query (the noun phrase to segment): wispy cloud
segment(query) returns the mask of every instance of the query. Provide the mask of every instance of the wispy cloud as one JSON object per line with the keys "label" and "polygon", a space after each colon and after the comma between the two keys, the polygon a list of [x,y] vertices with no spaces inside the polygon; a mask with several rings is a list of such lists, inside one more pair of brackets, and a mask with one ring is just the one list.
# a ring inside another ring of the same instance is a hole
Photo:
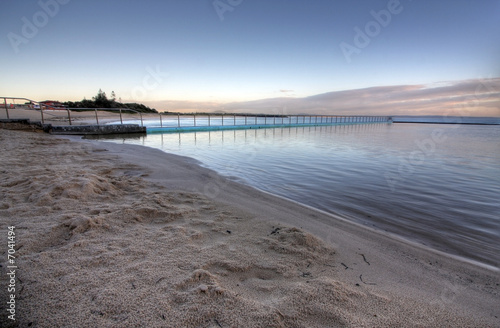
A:
{"label": "wispy cloud", "polygon": [[[156,104],[158,109],[174,111],[211,111],[267,113],[300,114],[375,115],[443,115],[454,113],[459,115],[480,116],[500,116],[500,78],[468,80],[427,85],[414,85],[384,86],[361,89],[331,92],[303,98],[283,97],[242,102],[222,103],[178,101],[163,101]],[[279,90],[283,93],[290,92],[293,90]]]}
{"label": "wispy cloud", "polygon": [[227,108],[236,111],[267,111],[285,107],[289,114],[309,113],[328,114],[351,115],[359,114],[369,115],[442,115],[446,112],[461,110],[465,115],[492,116],[500,116],[500,78],[461,81],[443,85],[439,83],[434,86],[422,85],[385,86],[343,91],[331,92],[303,98],[276,98],[228,104]]}

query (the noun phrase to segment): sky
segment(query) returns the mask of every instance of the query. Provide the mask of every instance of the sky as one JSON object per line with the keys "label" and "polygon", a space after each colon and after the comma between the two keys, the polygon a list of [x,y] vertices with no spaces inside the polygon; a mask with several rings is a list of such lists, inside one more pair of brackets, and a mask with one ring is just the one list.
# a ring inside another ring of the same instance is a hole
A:
{"label": "sky", "polygon": [[343,1],[321,0],[141,0],[54,0],[26,1],[3,0],[0,4],[0,96],[23,97],[35,100],[53,99],[63,101],[89,99],[101,89],[110,96],[112,91],[124,102],[138,102],[153,106],[159,110],[210,110],[305,112],[317,111],[334,114],[339,112],[385,114],[402,107],[410,113],[442,114],[443,106],[457,106],[476,116],[500,116],[500,0],[359,0]]}

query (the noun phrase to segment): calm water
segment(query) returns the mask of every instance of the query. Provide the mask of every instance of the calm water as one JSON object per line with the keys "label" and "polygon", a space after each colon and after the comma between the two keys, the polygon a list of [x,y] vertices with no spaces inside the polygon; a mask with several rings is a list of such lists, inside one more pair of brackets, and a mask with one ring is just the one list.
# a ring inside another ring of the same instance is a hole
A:
{"label": "calm water", "polygon": [[390,232],[444,251],[498,267],[500,262],[500,126],[412,124],[379,124],[287,128],[166,134],[152,134],[136,139],[115,139],[114,142],[138,144],[159,148],[167,152],[193,157],[204,165],[236,180],[372,227]]}

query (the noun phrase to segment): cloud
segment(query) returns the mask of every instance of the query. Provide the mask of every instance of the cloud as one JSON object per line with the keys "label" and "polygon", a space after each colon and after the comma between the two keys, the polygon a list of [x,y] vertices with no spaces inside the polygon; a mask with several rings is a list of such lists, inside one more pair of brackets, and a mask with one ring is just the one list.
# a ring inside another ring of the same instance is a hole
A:
{"label": "cloud", "polygon": [[465,115],[488,116],[500,116],[500,78],[493,79],[469,80],[446,83],[438,83],[434,85],[410,85],[374,87],[361,89],[331,92],[303,98],[276,98],[228,104],[227,108],[236,111],[280,112],[290,114],[373,115],[443,115],[453,112],[461,112]]}
{"label": "cloud", "polygon": [[[155,108],[160,110],[179,111],[219,111],[239,113],[296,114],[351,115],[453,115],[476,116],[493,116],[500,117],[500,78],[466,80],[451,82],[442,82],[429,85],[413,85],[383,86],[360,89],[330,92],[302,98],[281,97],[242,102],[223,103],[179,101],[168,101],[156,102]],[[279,90],[284,94],[293,90]]]}
{"label": "cloud", "polygon": [[145,104],[156,109],[161,112],[163,111],[176,112],[213,112],[222,111],[225,105],[217,102],[190,101],[182,100],[163,100],[161,101],[144,101]]}

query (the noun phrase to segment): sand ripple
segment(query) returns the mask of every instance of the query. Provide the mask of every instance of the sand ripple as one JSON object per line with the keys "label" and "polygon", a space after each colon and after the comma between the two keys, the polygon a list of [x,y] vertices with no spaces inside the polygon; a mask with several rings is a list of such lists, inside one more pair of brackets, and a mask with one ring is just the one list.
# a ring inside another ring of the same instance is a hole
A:
{"label": "sand ripple", "polygon": [[[345,269],[338,261],[336,251],[312,235],[299,229],[269,222],[268,218],[227,211],[221,205],[194,193],[168,192],[143,180],[147,173],[138,166],[120,162],[117,158],[86,144],[74,143],[45,135],[0,130],[0,142],[2,146],[0,192],[0,214],[2,225],[15,225],[18,233],[19,322],[22,327],[331,327],[433,326],[436,319],[446,318],[451,326],[458,326],[468,322],[466,318],[450,317],[443,310],[376,292],[371,286],[340,283],[337,278],[339,270]],[[1,288],[0,298],[4,299],[5,288]]]}

